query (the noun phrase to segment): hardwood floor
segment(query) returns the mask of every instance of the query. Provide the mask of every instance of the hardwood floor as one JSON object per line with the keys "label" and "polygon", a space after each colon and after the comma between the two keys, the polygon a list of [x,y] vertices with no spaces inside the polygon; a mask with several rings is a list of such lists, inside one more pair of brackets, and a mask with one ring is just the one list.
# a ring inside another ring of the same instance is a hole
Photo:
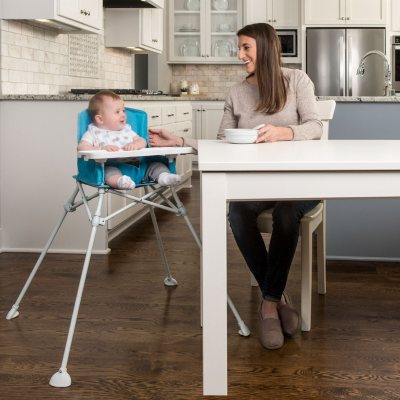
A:
{"label": "hardwood floor", "polygon": [[[37,258],[37,254],[0,254],[0,398],[5,399],[59,399],[202,399],[201,329],[199,325],[199,252],[182,218],[159,211],[158,217],[172,271],[179,283],[177,288],[164,288],[161,263],[151,224],[147,218],[111,243],[112,252],[107,256],[94,256],[89,271],[68,366],[73,385],[64,389],[49,387],[48,380],[60,365],[84,256],[49,254],[21,304],[21,316],[8,322],[4,317],[14,302]],[[236,324],[230,312],[228,317],[229,399],[347,399],[400,400],[400,263],[329,262],[327,273],[327,295],[318,296],[314,285],[312,330],[287,340],[283,348],[275,351],[263,350],[257,339],[257,309],[260,299],[258,289],[250,287],[248,273],[232,239],[229,234],[229,293],[252,332],[249,338],[238,336]],[[180,195],[196,228],[199,229],[199,181],[195,178],[193,190],[182,191]],[[299,255],[297,253],[287,287],[295,303],[299,306]]]}

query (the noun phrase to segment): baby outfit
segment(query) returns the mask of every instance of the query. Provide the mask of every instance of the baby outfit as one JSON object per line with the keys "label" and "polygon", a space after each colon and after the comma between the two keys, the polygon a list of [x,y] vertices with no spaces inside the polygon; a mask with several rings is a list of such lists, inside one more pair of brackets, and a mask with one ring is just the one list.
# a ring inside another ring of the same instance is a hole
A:
{"label": "baby outfit", "polygon": [[[131,143],[135,138],[140,137],[137,133],[132,130],[130,125],[126,124],[122,130],[115,131],[104,129],[98,127],[92,123],[88,127],[87,131],[83,135],[81,139],[91,144],[95,147],[102,147],[108,145],[114,145],[122,148],[127,144]],[[144,178],[146,180],[152,180],[157,182],[162,186],[173,186],[179,184],[181,180],[179,175],[171,174],[168,168],[164,163],[158,161],[154,161],[148,164]],[[126,175],[122,174],[121,169],[118,165],[119,163],[136,165],[138,163],[138,159],[129,159],[125,158],[118,160],[114,160],[110,163],[107,163],[105,167],[105,180],[114,175],[121,174],[123,175],[118,179],[117,188],[122,189],[134,189],[136,184],[140,184],[142,180],[138,174],[136,179]]]}

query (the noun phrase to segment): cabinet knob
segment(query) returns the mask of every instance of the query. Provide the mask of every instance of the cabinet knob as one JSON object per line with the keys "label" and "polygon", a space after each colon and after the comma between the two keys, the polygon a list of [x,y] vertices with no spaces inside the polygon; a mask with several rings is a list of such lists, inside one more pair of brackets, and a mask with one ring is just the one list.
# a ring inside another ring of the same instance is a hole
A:
{"label": "cabinet knob", "polygon": [[189,132],[189,129],[187,128],[182,131],[186,132]]}
{"label": "cabinet knob", "polygon": [[350,17],[347,17],[346,20],[350,20]]}
{"label": "cabinet knob", "polygon": [[275,19],[273,19],[273,22],[277,22],[277,20]]}
{"label": "cabinet knob", "polygon": [[268,19],[267,22],[272,22],[272,20],[270,19]]}
{"label": "cabinet knob", "polygon": [[204,109],[201,111],[205,112],[207,110]]}

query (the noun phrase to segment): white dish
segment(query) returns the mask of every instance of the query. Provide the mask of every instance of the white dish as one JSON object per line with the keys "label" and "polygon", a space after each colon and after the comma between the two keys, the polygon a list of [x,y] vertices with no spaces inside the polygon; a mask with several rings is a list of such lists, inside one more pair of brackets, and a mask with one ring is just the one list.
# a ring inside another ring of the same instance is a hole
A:
{"label": "white dish", "polygon": [[231,32],[232,30],[232,26],[226,23],[222,23],[218,25],[218,31],[221,32]]}
{"label": "white dish", "polygon": [[228,0],[213,0],[213,9],[219,11],[224,11],[228,9],[229,5],[229,4]]}
{"label": "white dish", "polygon": [[196,11],[200,9],[200,0],[186,0],[185,4],[185,8],[188,10],[192,11]]}
{"label": "white dish", "polygon": [[256,140],[258,135],[257,134],[257,130],[255,129],[243,129],[237,128],[239,129],[225,129],[224,132],[226,140],[230,143],[237,144],[248,144],[255,143]]}
{"label": "white dish", "polygon": [[200,31],[196,28],[185,28],[183,27],[178,30],[181,32],[198,32]]}

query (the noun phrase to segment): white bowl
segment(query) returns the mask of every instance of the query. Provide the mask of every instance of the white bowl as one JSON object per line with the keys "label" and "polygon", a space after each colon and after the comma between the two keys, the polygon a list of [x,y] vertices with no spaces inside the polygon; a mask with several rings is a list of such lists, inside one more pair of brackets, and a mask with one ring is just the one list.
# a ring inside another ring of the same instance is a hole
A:
{"label": "white bowl", "polygon": [[226,140],[230,143],[239,144],[248,144],[253,143],[256,141],[257,137],[257,130],[253,129],[242,129],[238,128],[236,129],[225,129],[224,132]]}

